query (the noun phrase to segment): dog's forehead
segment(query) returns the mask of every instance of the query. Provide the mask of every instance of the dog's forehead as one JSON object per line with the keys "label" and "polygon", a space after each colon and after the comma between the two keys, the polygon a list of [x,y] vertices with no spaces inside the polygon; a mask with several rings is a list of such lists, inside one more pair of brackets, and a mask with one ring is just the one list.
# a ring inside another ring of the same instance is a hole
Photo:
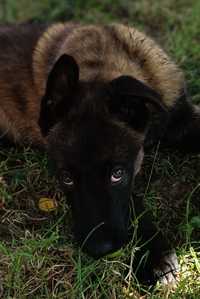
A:
{"label": "dog's forehead", "polygon": [[122,123],[116,121],[110,120],[96,116],[85,119],[85,122],[79,122],[73,125],[67,129],[66,126],[65,145],[64,152],[67,160],[76,161],[76,163],[87,164],[96,164],[101,163],[107,161],[120,161],[127,160],[131,154],[133,158],[137,153],[141,145],[141,140],[136,132],[130,130]]}

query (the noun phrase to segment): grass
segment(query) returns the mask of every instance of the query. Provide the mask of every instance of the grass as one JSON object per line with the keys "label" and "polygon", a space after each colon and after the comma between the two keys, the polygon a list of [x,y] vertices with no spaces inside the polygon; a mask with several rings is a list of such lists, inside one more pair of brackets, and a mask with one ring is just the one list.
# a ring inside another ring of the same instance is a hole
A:
{"label": "grass", "polygon": [[[136,248],[134,243],[128,244],[117,257],[103,259],[95,261],[83,254],[75,245],[71,233],[71,217],[70,210],[65,199],[56,182],[48,173],[46,156],[27,148],[23,149],[11,148],[0,148],[0,298],[30,299],[55,298],[83,299],[148,298],[156,299],[163,298],[175,299],[179,298],[192,299],[200,299],[200,206],[199,202],[200,190],[199,180],[200,176],[200,155],[182,156],[178,153],[162,152],[156,149],[146,154],[143,168],[136,181],[135,194],[138,200],[144,199],[148,208],[151,208],[158,226],[165,230],[167,236],[176,246],[181,266],[180,277],[180,283],[176,289],[165,288],[158,285],[153,291],[141,289],[131,271],[132,259]],[[113,3],[111,0],[97,1],[82,1],[78,0],[76,8],[69,0],[70,13],[73,19],[85,22],[101,22],[120,21],[135,25],[149,33],[160,43],[181,66],[185,72],[192,101],[196,103],[200,102],[200,49],[199,38],[200,30],[200,1],[172,0],[155,1],[151,0],[129,1],[118,0]],[[21,9],[19,0],[12,6],[14,2],[9,0],[10,9],[7,14],[9,20],[23,21],[28,18],[34,18],[44,20],[44,16],[49,15],[49,20],[56,20],[65,18],[62,5],[58,6],[56,12],[54,1],[35,1]],[[59,204],[57,210],[47,213],[40,211],[38,207],[38,202],[41,197],[55,198]],[[50,10],[49,2],[55,8]],[[68,11],[65,17],[69,17]]]}

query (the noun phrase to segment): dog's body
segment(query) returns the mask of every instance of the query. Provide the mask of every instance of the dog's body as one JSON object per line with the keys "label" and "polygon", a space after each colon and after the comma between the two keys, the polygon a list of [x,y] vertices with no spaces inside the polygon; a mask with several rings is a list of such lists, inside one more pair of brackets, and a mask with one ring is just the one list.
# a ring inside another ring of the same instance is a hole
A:
{"label": "dog's body", "polygon": [[80,68],[80,78],[85,81],[101,80],[105,80],[109,81],[122,75],[130,75],[147,84],[162,95],[162,101],[169,107],[173,106],[175,102],[183,92],[184,85],[183,76],[181,72],[169,59],[161,49],[157,47],[153,41],[147,38],[141,33],[133,29],[122,26],[110,26],[106,27],[90,26],[83,26],[58,24],[47,28],[41,26],[33,25],[5,26],[0,29],[0,45],[1,43],[0,56],[1,65],[0,72],[0,110],[0,128],[2,132],[6,132],[11,139],[20,143],[27,141],[36,145],[42,143],[42,137],[38,123],[40,111],[40,102],[45,93],[47,78],[48,74],[58,58],[63,54],[67,53],[75,58]]}
{"label": "dog's body", "polygon": [[[200,136],[198,108],[188,103],[185,97],[185,84],[182,72],[154,42],[136,29],[121,25],[99,26],[83,26],[71,24],[57,24],[52,26],[24,25],[1,27],[0,32],[0,134],[19,144],[28,143],[41,148],[47,146],[50,158],[55,162],[56,170],[64,189],[69,194],[76,223],[76,235],[79,242],[83,244],[87,251],[94,256],[100,256],[119,248],[128,240],[129,207],[133,181],[142,163],[144,141],[149,143],[162,139],[166,144],[189,150],[200,150],[195,138]],[[160,262],[170,247],[159,233],[149,246],[152,257],[152,268]],[[156,231],[150,220],[143,220],[139,230],[145,240],[150,239]],[[172,262],[168,261],[171,270],[175,269],[176,258],[173,254]],[[157,121],[149,126],[149,114],[154,114]],[[143,205],[136,203],[138,212],[143,212]],[[171,280],[169,272],[166,277]],[[155,253],[157,247],[160,251]]]}

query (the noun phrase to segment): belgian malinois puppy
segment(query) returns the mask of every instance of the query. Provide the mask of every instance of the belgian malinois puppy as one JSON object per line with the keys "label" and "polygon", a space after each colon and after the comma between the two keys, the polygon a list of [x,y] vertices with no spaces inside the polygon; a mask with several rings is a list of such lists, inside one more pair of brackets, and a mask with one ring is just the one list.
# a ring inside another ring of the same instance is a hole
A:
{"label": "belgian malinois puppy", "polygon": [[[136,202],[132,196],[134,178],[140,170],[144,153],[144,145],[154,143],[161,139],[161,143],[188,151],[200,151],[199,139],[200,133],[199,109],[186,100],[184,77],[180,70],[154,41],[134,28],[122,25],[94,26],[84,26],[72,24],[56,24],[52,26],[30,25],[0,26],[0,135],[18,144],[29,144],[47,150],[49,158],[55,165],[55,173],[71,205],[74,219],[74,232],[76,239],[86,252],[96,258],[117,250],[128,242],[133,228],[131,224],[133,208],[137,214],[145,212],[142,203]],[[147,214],[138,223],[138,235],[142,242],[148,243],[144,250],[149,250],[149,258],[142,272],[149,282],[154,281],[157,273],[163,282],[174,281],[178,267],[176,255],[171,248],[171,244],[167,244],[161,232],[157,232]],[[135,260],[136,268],[140,258],[139,254]],[[140,256],[144,253],[141,249]]]}

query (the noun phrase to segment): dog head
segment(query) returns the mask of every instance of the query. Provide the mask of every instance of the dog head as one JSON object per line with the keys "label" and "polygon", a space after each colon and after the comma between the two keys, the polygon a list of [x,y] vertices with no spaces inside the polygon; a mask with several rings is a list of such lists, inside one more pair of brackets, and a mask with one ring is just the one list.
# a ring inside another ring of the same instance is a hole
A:
{"label": "dog head", "polygon": [[92,82],[83,82],[79,80],[79,68],[76,62],[71,56],[63,55],[57,61],[49,75],[47,82],[46,93],[42,101],[40,123],[43,133],[47,135],[49,159],[54,162],[56,174],[64,192],[71,205],[74,221],[75,236],[81,247],[94,257],[99,257],[120,248],[128,239],[128,230],[130,223],[130,201],[134,178],[140,169],[143,158],[143,143],[149,120],[149,104],[163,110],[158,94],[141,82],[129,76],[121,76],[109,82],[100,82],[96,80]]}

